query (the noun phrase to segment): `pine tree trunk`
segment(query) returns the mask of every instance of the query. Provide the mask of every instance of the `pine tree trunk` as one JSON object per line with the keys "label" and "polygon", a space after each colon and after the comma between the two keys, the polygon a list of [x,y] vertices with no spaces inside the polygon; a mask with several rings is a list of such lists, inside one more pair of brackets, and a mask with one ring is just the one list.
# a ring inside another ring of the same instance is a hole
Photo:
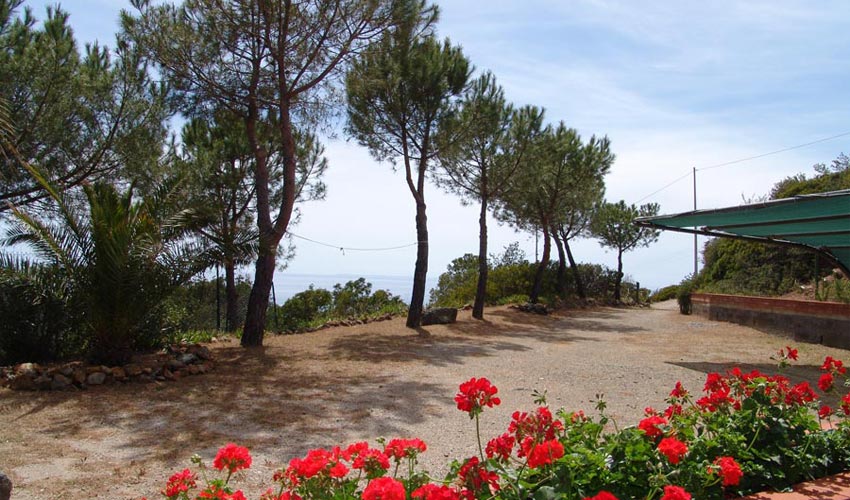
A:
{"label": "pine tree trunk", "polygon": [[619,304],[621,301],[621,287],[623,275],[622,270],[622,251],[618,251],[618,266],[616,278],[615,283],[615,293],[614,298],[615,302]]}
{"label": "pine tree trunk", "polygon": [[238,298],[235,280],[235,266],[232,260],[225,262],[226,288],[226,312],[225,331],[232,332],[236,330],[238,322]]}
{"label": "pine tree trunk", "polygon": [[580,271],[575,261],[570,248],[568,240],[564,239],[564,246],[570,266],[573,273],[576,286],[576,293],[580,299],[585,300],[587,297]]}
{"label": "pine tree trunk", "polygon": [[537,303],[542,287],[543,276],[548,265],[551,251],[551,242],[549,236],[548,224],[543,224],[542,228],[543,236],[543,253],[536,272],[533,286],[529,299],[531,303]]}
{"label": "pine tree trunk", "polygon": [[242,347],[255,347],[262,346],[269,298],[276,264],[274,251],[267,248],[260,248],[260,254],[256,260],[254,281],[248,301],[246,318],[241,341]]}
{"label": "pine tree trunk", "polygon": [[484,315],[484,307],[486,299],[486,293],[488,274],[489,271],[487,257],[488,237],[486,219],[488,205],[486,197],[482,197],[481,209],[479,220],[479,254],[478,258],[479,272],[476,294],[472,314],[473,318],[479,319],[483,319]]}
{"label": "pine tree trunk", "polygon": [[407,328],[419,328],[421,325],[424,303],[427,274],[428,264],[428,238],[426,208],[424,201],[417,201],[416,212],[416,223],[418,243],[412,296],[406,324]]}
{"label": "pine tree trunk", "polygon": [[559,260],[557,271],[556,288],[557,293],[561,298],[565,298],[566,292],[566,259],[563,244],[556,230],[553,228],[551,235],[555,242]]}

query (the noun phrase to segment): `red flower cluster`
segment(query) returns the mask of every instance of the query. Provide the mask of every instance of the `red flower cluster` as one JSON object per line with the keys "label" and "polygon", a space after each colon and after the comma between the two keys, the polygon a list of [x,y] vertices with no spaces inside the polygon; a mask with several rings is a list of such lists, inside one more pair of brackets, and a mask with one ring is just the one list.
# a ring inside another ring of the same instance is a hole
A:
{"label": "red flower cluster", "polygon": [[370,476],[375,476],[383,474],[390,467],[389,458],[384,452],[376,449],[370,448],[366,442],[351,444],[346,450],[347,457],[351,462],[351,468],[365,471]]}
{"label": "red flower cluster", "polygon": [[818,414],[819,418],[824,419],[828,418],[833,414],[833,410],[830,406],[826,405],[824,405],[819,408]]}
{"label": "red flower cluster", "polygon": [[473,498],[487,486],[491,495],[499,490],[499,476],[496,472],[489,471],[482,465],[477,457],[471,457],[459,468],[458,475],[465,490],[466,491],[462,491],[463,496],[469,498]]}
{"label": "red flower cluster", "polygon": [[675,398],[679,399],[687,397],[689,393],[682,385],[681,381],[677,381],[675,386],[673,390],[671,391],[670,396],[671,398]]}
{"label": "red flower cluster", "polygon": [[493,458],[495,457],[502,461],[508,461],[515,445],[516,439],[509,433],[505,433],[489,441],[485,448],[485,452],[488,458]]}
{"label": "red flower cluster", "polygon": [[168,480],[164,489],[161,491],[162,495],[170,499],[174,499],[182,492],[188,492],[189,489],[195,488],[197,476],[194,474],[187,468],[180,472],[173,474]]}
{"label": "red flower cluster", "polygon": [[413,491],[411,495],[414,498],[425,500],[460,500],[460,495],[458,491],[448,486],[442,485],[437,485],[429,483]]}
{"label": "red flower cluster", "polygon": [[586,497],[582,500],[618,500],[616,496],[609,492],[603,490],[596,495],[592,497]]}
{"label": "red flower cluster", "polygon": [[231,474],[239,470],[250,468],[252,461],[249,451],[246,447],[239,446],[233,443],[227,443],[224,447],[220,448],[213,462],[213,467],[220,471],[227,469]]}
{"label": "red flower cluster", "polygon": [[659,452],[665,455],[670,463],[674,465],[678,464],[682,458],[688,451],[686,444],[673,437],[667,437],[660,441],[657,447]]}
{"label": "red flower cluster", "polygon": [[678,486],[668,485],[664,487],[664,493],[660,500],[691,500],[692,496],[685,490]]}
{"label": "red flower cluster", "polygon": [[310,450],[304,458],[295,458],[291,460],[288,467],[284,473],[284,477],[290,481],[291,486],[295,486],[306,480],[318,475],[325,475],[330,477],[339,478],[344,477],[348,472],[348,467],[341,462],[345,455],[339,447],[335,447],[331,450],[319,449]]}
{"label": "red flower cluster", "polygon": [[794,349],[789,346],[786,346],[785,349],[780,349],[778,353],[780,360],[784,360],[788,359],[796,361],[798,358],[798,350]]}
{"label": "red flower cluster", "polygon": [[554,419],[548,407],[541,406],[533,413],[517,411],[513,413],[511,422],[508,428],[508,432],[514,434],[517,443],[520,443],[519,457],[525,457],[531,450],[535,444],[556,439],[558,433],[564,430],[562,422]]}
{"label": "red flower cluster", "polygon": [[466,382],[460,384],[458,393],[455,397],[455,401],[459,410],[469,413],[470,417],[474,417],[481,413],[484,406],[491,407],[501,404],[500,398],[494,396],[498,391],[497,387],[493,386],[488,379],[484,378],[477,379],[473,377]]}
{"label": "red flower cluster", "polygon": [[412,439],[392,439],[386,446],[384,452],[388,457],[391,457],[398,461],[406,457],[409,458],[414,458],[421,452],[425,452],[427,448],[426,444],[420,439],[414,438]]}
{"label": "red flower cluster", "polygon": [[271,490],[273,489],[269,489],[260,496],[259,500],[303,500],[299,495],[286,491],[279,494],[281,495],[277,495]]}
{"label": "red flower cluster", "polygon": [[238,490],[232,494],[225,490],[214,484],[201,492],[200,493],[197,498],[200,499],[231,500],[247,500],[241,490]]}
{"label": "red flower cluster", "polygon": [[374,479],[368,483],[362,494],[362,500],[406,500],[406,492],[403,484],[398,480],[388,477],[383,477]]}
{"label": "red flower cluster", "polygon": [[650,438],[655,438],[662,435],[662,430],[657,426],[667,425],[668,421],[663,417],[655,415],[644,419],[639,422],[638,427],[641,430]]}
{"label": "red flower cluster", "polygon": [[838,373],[843,375],[846,373],[846,369],[843,365],[843,361],[835,359],[830,356],[826,356],[824,363],[820,369],[826,372],[833,372]]}
{"label": "red flower cluster", "polygon": [[528,466],[532,468],[537,468],[551,463],[557,459],[563,457],[564,453],[564,447],[556,438],[533,446],[528,454]]}
{"label": "red flower cluster", "polygon": [[818,386],[821,391],[826,392],[833,388],[834,380],[834,376],[830,373],[825,373],[821,375],[821,376],[818,382]]}
{"label": "red flower cluster", "polygon": [[709,473],[719,472],[721,476],[723,486],[734,486],[738,485],[743,474],[739,464],[731,457],[718,457],[713,464],[717,467],[709,468]]}

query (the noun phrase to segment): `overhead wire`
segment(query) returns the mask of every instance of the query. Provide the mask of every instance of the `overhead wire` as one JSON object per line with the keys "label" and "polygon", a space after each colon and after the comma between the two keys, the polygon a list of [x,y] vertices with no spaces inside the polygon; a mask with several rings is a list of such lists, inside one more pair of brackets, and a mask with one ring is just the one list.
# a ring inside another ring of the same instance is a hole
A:
{"label": "overhead wire", "polygon": [[348,251],[367,252],[375,252],[397,250],[412,247],[418,245],[418,242],[402,245],[388,247],[370,248],[366,248],[350,247],[328,243],[309,238],[291,232],[287,232],[290,236],[316,244],[330,248],[337,249],[344,253],[347,249]]}
{"label": "overhead wire", "polygon": [[691,176],[696,172],[719,168],[757,159],[798,149],[836,139],[843,137],[850,136],[850,130],[839,134],[792,146],[769,152],[747,157],[712,165],[694,168],[660,188],[645,196],[637,200],[635,203],[639,203],[667,189],[677,183]]}

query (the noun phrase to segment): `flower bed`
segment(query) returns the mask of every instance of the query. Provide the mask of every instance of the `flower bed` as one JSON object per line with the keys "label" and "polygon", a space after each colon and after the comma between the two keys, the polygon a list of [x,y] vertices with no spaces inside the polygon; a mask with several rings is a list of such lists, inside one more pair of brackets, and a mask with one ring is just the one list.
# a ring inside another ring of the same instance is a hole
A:
{"label": "flower bed", "polygon": [[[273,484],[260,500],[356,499],[369,500],[523,500],[647,498],[652,500],[721,499],[772,489],[783,489],[800,482],[850,469],[850,394],[844,395],[837,412],[821,403],[817,391],[806,382],[794,384],[787,377],[756,372],[745,373],[736,368],[724,374],[710,373],[698,398],[678,382],[670,393],[665,410],[645,409],[646,416],[634,427],[621,428],[605,414],[606,404],[600,399],[595,406],[599,416],[591,419],[582,412],[550,411],[544,394],[535,394],[536,409],[514,412],[505,433],[484,442],[479,432],[479,421],[486,409],[500,404],[497,388],[484,378],[474,378],[460,385],[455,401],[459,410],[467,413],[475,426],[479,455],[453,462],[448,476],[438,481],[417,468],[417,457],[428,449],[420,439],[379,440],[376,448],[364,442],[342,447],[310,450],[305,457],[294,459],[272,477]],[[161,494],[168,499],[215,498],[240,500],[247,497],[230,482],[252,463],[248,450],[231,443],[220,449],[213,462],[214,476],[197,455],[192,460],[199,472],[186,469],[171,476]],[[837,392],[837,381],[846,380],[844,363],[827,356],[817,388],[823,393]],[[796,350],[789,347],[777,353],[781,369],[796,358]],[[833,429],[821,430],[823,422],[829,422]]]}

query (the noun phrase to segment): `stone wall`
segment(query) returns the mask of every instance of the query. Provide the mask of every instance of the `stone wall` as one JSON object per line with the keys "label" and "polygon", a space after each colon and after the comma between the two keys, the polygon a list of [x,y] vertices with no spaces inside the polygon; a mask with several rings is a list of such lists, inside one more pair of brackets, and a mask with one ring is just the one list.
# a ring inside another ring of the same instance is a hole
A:
{"label": "stone wall", "polygon": [[850,304],[760,297],[751,297],[698,293],[692,295],[693,313],[705,316],[712,320],[730,322],[789,334],[799,341],[822,344],[827,346],[850,349]]}

